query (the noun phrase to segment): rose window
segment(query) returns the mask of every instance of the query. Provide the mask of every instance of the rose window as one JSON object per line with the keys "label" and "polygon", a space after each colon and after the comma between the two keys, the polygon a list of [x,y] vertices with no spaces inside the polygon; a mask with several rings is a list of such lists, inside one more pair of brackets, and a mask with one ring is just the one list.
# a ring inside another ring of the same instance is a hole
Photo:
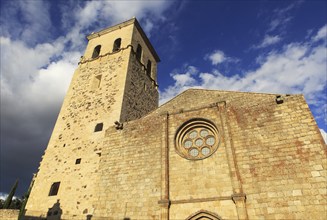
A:
{"label": "rose window", "polygon": [[185,123],[181,126],[176,134],[175,143],[175,147],[179,155],[187,159],[195,160],[202,159],[206,158],[210,156],[217,150],[219,143],[219,135],[218,130],[214,124],[207,120],[203,119],[195,119]]}

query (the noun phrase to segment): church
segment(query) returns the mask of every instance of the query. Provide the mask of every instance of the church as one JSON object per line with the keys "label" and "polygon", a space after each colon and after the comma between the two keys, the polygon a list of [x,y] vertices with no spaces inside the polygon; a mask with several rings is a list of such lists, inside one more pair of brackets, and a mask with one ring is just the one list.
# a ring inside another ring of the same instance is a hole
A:
{"label": "church", "polygon": [[30,195],[26,206],[25,219],[112,220],[141,220],[160,219],[165,220],[282,219],[325,219],[327,211],[326,183],[327,171],[326,145],[303,95],[272,94],[196,89],[189,89],[159,107],[157,64],[161,60],[136,19],[132,19],[89,35],[87,47],[74,74],[46,150],[40,163],[39,169],[32,182]]}

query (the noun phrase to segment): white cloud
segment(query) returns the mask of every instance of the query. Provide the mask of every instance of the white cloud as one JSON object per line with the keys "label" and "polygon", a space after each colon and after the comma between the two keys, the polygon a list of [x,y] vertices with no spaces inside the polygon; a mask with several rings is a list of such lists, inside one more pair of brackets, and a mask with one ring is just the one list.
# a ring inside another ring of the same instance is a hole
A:
{"label": "white cloud", "polygon": [[[2,200],[6,200],[7,196],[8,198],[8,193],[6,193],[0,192],[0,199]],[[17,197],[15,196],[13,196],[13,199],[17,199]]]}
{"label": "white cloud", "polygon": [[268,32],[277,31],[282,32],[280,31],[284,31],[284,30],[289,23],[290,23],[293,18],[291,14],[291,11],[296,8],[304,2],[302,1],[295,1],[288,5],[287,7],[275,9],[272,15],[272,18],[270,23],[269,26]]}
{"label": "white cloud", "polygon": [[226,56],[224,52],[220,50],[216,50],[211,53],[205,55],[204,58],[206,60],[212,61],[211,62],[211,64],[216,66],[223,63],[232,62],[236,62],[240,61],[238,59]]}
{"label": "white cloud", "polygon": [[[69,30],[65,37],[60,37],[50,42],[37,43],[39,33],[47,32],[52,26],[50,18],[49,8],[50,6],[47,2],[39,1],[28,2],[24,1],[18,1],[17,4],[9,3],[11,7],[2,19],[8,21],[2,28],[2,33],[9,33],[9,35],[1,35],[1,63],[5,63],[8,65],[1,65],[1,97],[11,95],[13,99],[19,97],[21,99],[29,99],[31,104],[33,100],[47,99],[44,95],[55,97],[50,99],[58,105],[58,99],[62,98],[82,50],[85,46],[85,34],[80,34],[90,27],[94,28],[94,24],[101,25],[102,28],[110,25],[130,18],[136,16],[140,19],[144,19],[146,31],[150,32],[154,26],[153,23],[156,19],[164,19],[163,12],[173,3],[170,1],[90,1],[77,5],[69,3],[61,8],[62,15],[62,22],[66,29]],[[17,23],[21,23],[20,29],[22,30],[13,41],[9,32]],[[21,22],[14,19],[17,13],[21,14]],[[30,44],[30,40],[34,38],[34,44]],[[69,56],[64,56],[68,54],[73,54],[73,59]],[[28,25],[28,28],[23,28],[24,24]],[[74,22],[66,20],[73,18]]]}
{"label": "white cloud", "polygon": [[97,1],[89,1],[87,2],[86,2],[85,6],[77,9],[74,14],[76,22],[77,25],[81,28],[87,27],[88,26],[94,23],[98,17],[99,13],[102,9],[105,4],[105,2]]}
{"label": "white cloud", "polygon": [[[20,41],[12,41],[7,38],[1,38],[1,62],[7,65],[1,65],[1,116],[4,118],[10,118],[13,116],[23,124],[28,121],[30,127],[37,127],[38,121],[29,121],[30,118],[34,118],[41,117],[50,113],[56,113],[59,108],[68,87],[72,75],[77,65],[78,59],[80,55],[79,52],[64,52],[62,42],[58,42],[39,44],[32,48],[30,48]],[[57,61],[51,61],[54,56],[61,52],[61,58]]]}
{"label": "white cloud", "polygon": [[270,22],[268,32],[271,32],[276,30],[277,29],[281,29],[278,31],[282,31],[285,27],[292,19],[291,15],[290,17],[283,16],[281,17],[275,16],[277,17]]}
{"label": "white cloud", "polygon": [[143,29],[149,39],[151,36],[151,30],[152,30],[154,26],[153,22],[152,22],[148,19],[145,20],[145,25],[144,23]]}
{"label": "white cloud", "polygon": [[[28,92],[24,98],[27,102],[31,103],[31,105],[40,107],[41,106],[46,107],[50,107],[54,105],[60,105],[65,95],[71,80],[72,76],[77,65],[76,62],[79,59],[75,59],[73,63],[67,59],[63,59],[59,61],[51,63],[46,69],[40,69],[37,74],[37,78],[35,80],[30,86]],[[42,100],[42,104],[36,104],[40,101],[38,100]],[[71,55],[76,57],[77,53]]]}
{"label": "white cloud", "polygon": [[224,55],[223,51],[219,50],[217,50],[215,51],[211,54],[207,56],[207,60],[208,59],[211,61],[212,65],[217,65],[225,61],[226,60],[225,53]]}
{"label": "white cloud", "polygon": [[[303,93],[310,105],[318,106],[327,101],[323,91],[326,86],[326,75],[327,63],[326,42],[315,43],[310,41],[301,43],[291,43],[284,46],[282,50],[278,51],[273,51],[261,58],[261,62],[259,67],[253,70],[248,71],[243,75],[239,75],[235,74],[231,76],[227,76],[228,74],[220,72],[217,69],[210,72],[199,72],[194,75],[183,73],[179,74],[188,77],[186,82],[192,82],[192,86],[211,89],[233,90],[240,91],[265,92],[272,93]],[[188,88],[185,84],[185,78],[180,78],[174,73],[175,84],[161,92],[161,103],[173,97]],[[317,38],[321,34],[320,30],[313,39]]]}
{"label": "white cloud", "polygon": [[263,48],[277,43],[281,41],[281,37],[277,35],[273,36],[269,35],[265,35],[264,39],[263,40],[259,45],[255,46],[255,48]]}
{"label": "white cloud", "polygon": [[6,193],[0,192],[0,199],[5,200],[7,199],[8,195],[8,193]]}
{"label": "white cloud", "polygon": [[178,93],[187,89],[197,87],[197,80],[194,78],[199,72],[197,68],[193,66],[183,66],[185,67],[181,70],[173,70],[175,71],[169,75],[175,80],[175,84],[171,86],[170,86],[162,93],[160,93],[160,97],[161,101],[160,102],[162,103],[167,101],[178,94]]}
{"label": "white cloud", "polygon": [[196,83],[196,80],[192,77],[194,76],[198,73],[198,69],[196,67],[192,66],[188,66],[183,70],[181,71],[184,73],[180,73],[177,71],[173,72],[175,73],[170,74],[172,78],[176,81],[176,86],[179,87],[190,87]]}
{"label": "white cloud", "polygon": [[1,65],[1,89],[6,88],[6,90],[9,89],[14,93],[19,93],[22,88],[28,87],[28,85],[32,84],[37,76],[37,71],[50,63],[50,59],[55,55],[63,52],[63,44],[60,42],[38,44],[34,47],[30,48],[24,42],[20,41],[12,41],[8,38],[0,37],[1,55],[1,63],[6,63],[6,65]]}
{"label": "white cloud", "polygon": [[134,16],[141,20],[142,19],[146,17],[148,18],[157,19],[164,19],[163,12],[174,2],[172,1],[167,1],[169,0],[161,1],[147,1],[137,0],[135,1],[105,1],[104,10],[104,12],[108,12],[110,13],[110,17],[115,21],[113,22],[120,22],[133,17]]}
{"label": "white cloud", "polygon": [[317,41],[322,40],[327,41],[327,25],[326,25],[321,28],[320,29],[317,34],[317,36],[316,34],[313,38],[313,41]]}
{"label": "white cloud", "polygon": [[322,129],[320,129],[321,134],[326,144],[327,144],[327,133]]}
{"label": "white cloud", "polygon": [[[11,36],[11,38],[18,39],[23,39],[26,44],[34,45],[38,42],[42,41],[50,36],[51,28],[52,25],[51,22],[49,10],[49,2],[45,1],[7,1],[1,6],[6,7],[6,10],[1,10],[1,19],[2,23],[1,28],[1,35],[7,37]],[[14,19],[18,17],[21,19]]]}
{"label": "white cloud", "polygon": [[[34,41],[35,44],[38,40],[39,40],[45,36],[43,35],[49,36],[48,31],[50,31],[51,23],[49,10],[49,6],[48,2],[44,1],[35,1],[31,2],[27,1],[18,1],[19,5],[20,5],[22,14],[22,18],[26,23],[25,27],[23,29],[21,36],[22,39],[27,39],[30,41]],[[39,35],[42,33],[42,36]]]}
{"label": "white cloud", "polygon": [[[72,25],[71,30],[67,35],[67,39],[71,41],[74,47],[78,47],[83,41],[84,34],[79,34],[85,30],[92,32],[97,31],[96,27],[102,28],[136,17],[144,26],[144,31],[150,36],[152,29],[156,26],[153,24],[159,20],[165,20],[163,13],[173,2],[168,0],[160,1],[147,1],[138,0],[134,1],[87,1],[86,3],[72,9],[71,7],[61,7],[64,12],[62,21],[66,28],[68,24]],[[72,16],[66,16],[66,14],[72,14]],[[73,24],[71,21],[72,17],[74,20]],[[95,22],[98,26],[94,27]]]}
{"label": "white cloud", "polygon": [[0,192],[0,199],[5,200],[7,198],[8,194]]}
{"label": "white cloud", "polygon": [[265,48],[267,47],[278,43],[281,42],[282,38],[286,33],[286,29],[288,25],[289,25],[293,18],[293,12],[297,7],[303,3],[302,1],[296,1],[298,2],[293,2],[285,7],[283,8],[276,8],[273,12],[269,11],[270,14],[267,14],[263,13],[258,16],[265,16],[264,19],[270,21],[268,25],[267,29],[264,34],[264,37],[261,41],[261,42],[251,46],[250,49],[256,49]]}

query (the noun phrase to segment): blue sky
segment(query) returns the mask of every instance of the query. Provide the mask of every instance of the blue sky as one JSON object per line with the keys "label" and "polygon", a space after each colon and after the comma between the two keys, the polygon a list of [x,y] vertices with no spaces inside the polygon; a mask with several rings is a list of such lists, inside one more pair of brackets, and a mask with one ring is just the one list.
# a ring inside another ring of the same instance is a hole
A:
{"label": "blue sky", "polygon": [[36,172],[52,130],[64,96],[80,57],[84,52],[87,42],[85,36],[90,33],[124,21],[136,15],[162,60],[158,67],[158,80],[160,92],[160,102],[163,103],[186,89],[193,87],[226,90],[274,93],[304,94],[306,99],[323,134],[327,129],[326,124],[327,14],[327,1],[204,1],[135,1],[48,1],[34,0],[16,1],[2,0],[0,17],[1,29],[0,41],[1,49],[1,179],[0,192],[4,193],[9,191],[16,178],[20,178],[17,195],[22,195],[27,189],[32,177],[32,173]]}

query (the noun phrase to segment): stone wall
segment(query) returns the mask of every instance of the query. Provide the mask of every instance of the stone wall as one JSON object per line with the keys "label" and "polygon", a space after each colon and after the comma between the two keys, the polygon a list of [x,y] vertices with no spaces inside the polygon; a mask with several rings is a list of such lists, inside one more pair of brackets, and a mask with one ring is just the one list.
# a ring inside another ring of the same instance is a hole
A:
{"label": "stone wall", "polygon": [[[168,138],[169,152],[169,197],[171,204],[169,213],[171,219],[185,219],[192,214],[200,210],[204,210],[216,213],[224,219],[237,219],[238,215],[235,205],[231,197],[236,190],[231,177],[230,168],[231,165],[228,153],[228,146],[226,146],[226,137],[224,134],[224,124],[221,117],[221,112],[217,106],[210,107],[210,106],[194,110],[176,113],[170,113],[168,118],[169,130]],[[195,118],[205,119],[215,124],[218,129],[219,133],[216,140],[220,142],[217,151],[207,158],[199,160],[185,159],[176,153],[175,135],[181,125],[186,122]]]}
{"label": "stone wall", "polygon": [[159,62],[154,56],[151,52],[150,48],[147,46],[146,41],[141,34],[139,29],[135,26],[133,32],[132,45],[134,49],[135,53],[136,52],[137,46],[139,43],[142,47],[142,55],[140,61],[146,68],[148,60],[150,60],[152,64],[151,72],[149,77],[155,81],[157,81],[157,62]]}
{"label": "stone wall", "polygon": [[[94,219],[108,218],[155,219],[185,219],[196,213],[211,213],[224,219],[300,219],[312,216],[316,219],[323,219],[326,211],[326,191],[324,187],[326,178],[326,149],[319,131],[308,107],[302,95],[282,95],[200,90],[188,90],[145,117],[124,124],[123,130],[117,130],[113,127],[107,130],[99,169],[101,174],[97,188],[99,196],[95,212]],[[215,124],[219,130],[220,142],[218,149],[214,154],[203,160],[187,160],[176,153],[175,136],[181,125],[194,118],[203,118]]]}
{"label": "stone wall", "polygon": [[[265,218],[270,219],[284,219],[307,218],[323,219],[325,217],[320,213],[326,213],[326,146],[323,141],[320,132],[302,95],[275,95],[219,91],[189,90],[161,107],[157,110],[158,114],[167,111],[182,118],[181,122],[190,119],[185,112],[195,112],[193,117],[203,117],[211,119],[216,114],[203,113],[199,110],[201,106],[206,106],[210,103],[226,103],[224,110],[216,113],[222,115],[222,121],[218,122],[222,128],[225,138],[225,146],[221,144],[220,149],[226,147],[231,149],[231,158],[236,167],[229,164],[231,184],[236,181],[234,192],[246,194],[246,215],[251,219]],[[212,172],[203,172],[197,177],[192,168],[182,167],[169,173],[179,172],[175,177],[185,176],[188,171],[197,184],[199,177],[201,185],[204,178],[207,185],[213,177]],[[171,204],[171,217],[186,218],[186,212],[181,216],[182,208]],[[220,172],[216,186],[220,189],[219,185],[224,179],[224,172]],[[220,210],[218,203],[215,208],[223,218],[229,218],[223,213],[225,209]],[[184,182],[190,182],[183,180],[171,185],[181,187],[181,192],[188,189],[178,186]],[[222,155],[216,155],[223,164],[227,162]],[[171,157],[170,161],[175,167],[178,163],[181,167],[183,162],[177,163]],[[275,99],[279,97],[283,99],[283,103],[277,104]],[[191,180],[190,191],[196,185]],[[171,195],[173,195],[174,189],[170,187]],[[172,133],[175,124],[171,124]],[[173,210],[177,210],[177,216]],[[172,156],[175,153],[171,150]]]}
{"label": "stone wall", "polygon": [[247,194],[247,204],[248,214],[250,218],[285,219],[323,219],[326,217],[321,213],[327,213],[326,180],[326,148],[322,142],[320,133],[308,107],[304,100],[303,96],[284,96],[284,103],[278,105],[272,100],[262,101],[262,105],[254,108],[250,108],[235,106],[230,108],[230,120],[231,134],[235,150],[239,171],[244,192]]}
{"label": "stone wall", "polygon": [[16,220],[18,219],[19,211],[20,210],[10,209],[0,209],[0,220]]}
{"label": "stone wall", "polygon": [[[153,52],[147,48],[148,43],[131,21],[89,36],[89,43],[85,53],[74,75],[46,151],[44,155],[26,207],[28,219],[54,218],[60,216],[61,219],[87,219],[89,215],[94,219],[191,219],[206,216],[215,219],[324,219],[327,205],[326,188],[326,147],[319,130],[302,95],[286,95],[189,89],[157,109],[158,95],[156,80],[156,64]],[[215,139],[220,142],[214,153],[206,158],[197,159],[181,156],[176,141],[177,135],[187,123],[195,123],[197,129],[202,129],[201,120],[205,123],[211,123],[216,130]],[[134,51],[138,43],[144,48],[140,62],[136,60]],[[122,38],[122,49],[112,52],[113,41],[118,38]],[[58,194],[50,195],[50,188],[54,182],[60,182]],[[154,64],[150,75],[146,74],[144,65],[148,59]],[[102,45],[100,55],[95,58],[91,58],[93,50],[97,45]],[[124,122],[122,126],[114,126],[115,121]]]}
{"label": "stone wall", "polygon": [[94,219],[122,219],[126,218],[137,219],[160,219],[160,207],[158,204],[161,192],[161,143],[163,127],[160,125],[163,120],[159,117],[155,117],[157,123],[153,123],[153,117],[146,119],[142,119],[141,123],[137,120],[125,123],[123,130],[116,130],[114,127],[107,129],[100,164],[100,180],[97,188],[99,197],[96,205],[97,209],[95,210]]}
{"label": "stone wall", "polygon": [[134,120],[140,118],[158,107],[159,94],[158,93],[156,82],[147,75],[143,65],[137,60],[134,53],[132,53],[130,58],[129,71],[127,76],[125,88],[125,92],[122,109],[122,115],[120,121],[124,122]]}
{"label": "stone wall", "polygon": [[[126,76],[121,72],[122,66],[127,64],[130,51],[127,49],[111,56],[103,57],[90,63],[80,64],[75,74],[56,123],[56,125],[49,143],[38,172],[27,207],[27,214],[38,216],[42,215],[46,216],[47,210],[59,201],[63,211],[63,218],[66,215],[74,215],[91,214],[94,209],[93,202],[95,197],[94,192],[94,185],[98,176],[98,169],[101,152],[104,130],[113,125],[115,121],[119,120],[120,114],[120,108],[122,101],[124,80]],[[49,196],[51,185],[55,182],[60,182],[60,187],[57,195],[53,196]],[[99,75],[101,75],[101,81],[99,86],[93,87],[93,81]],[[103,123],[103,129],[95,133],[95,128],[98,123]],[[77,159],[81,159],[79,164],[75,163]]]}
{"label": "stone wall", "polygon": [[[129,21],[113,31],[89,37],[89,43],[71,82],[47,148],[43,157],[26,207],[28,216],[45,217],[51,213],[51,209],[56,206],[60,207],[61,218],[80,219],[93,214],[95,208],[94,203],[97,199],[96,190],[96,184],[100,176],[98,169],[103,146],[104,131],[113,126],[115,121],[124,121],[139,118],[155,108],[158,103],[158,92],[154,80],[146,75],[142,66],[135,58],[132,48],[132,37],[135,31],[133,22]],[[118,51],[112,51],[114,40],[122,38],[122,45]],[[60,181],[58,193],[50,196],[51,185]],[[143,57],[154,59],[146,48],[146,44],[141,42],[144,49]],[[97,45],[101,45],[99,56],[92,58],[93,50]],[[100,125],[101,129],[94,129]]]}

